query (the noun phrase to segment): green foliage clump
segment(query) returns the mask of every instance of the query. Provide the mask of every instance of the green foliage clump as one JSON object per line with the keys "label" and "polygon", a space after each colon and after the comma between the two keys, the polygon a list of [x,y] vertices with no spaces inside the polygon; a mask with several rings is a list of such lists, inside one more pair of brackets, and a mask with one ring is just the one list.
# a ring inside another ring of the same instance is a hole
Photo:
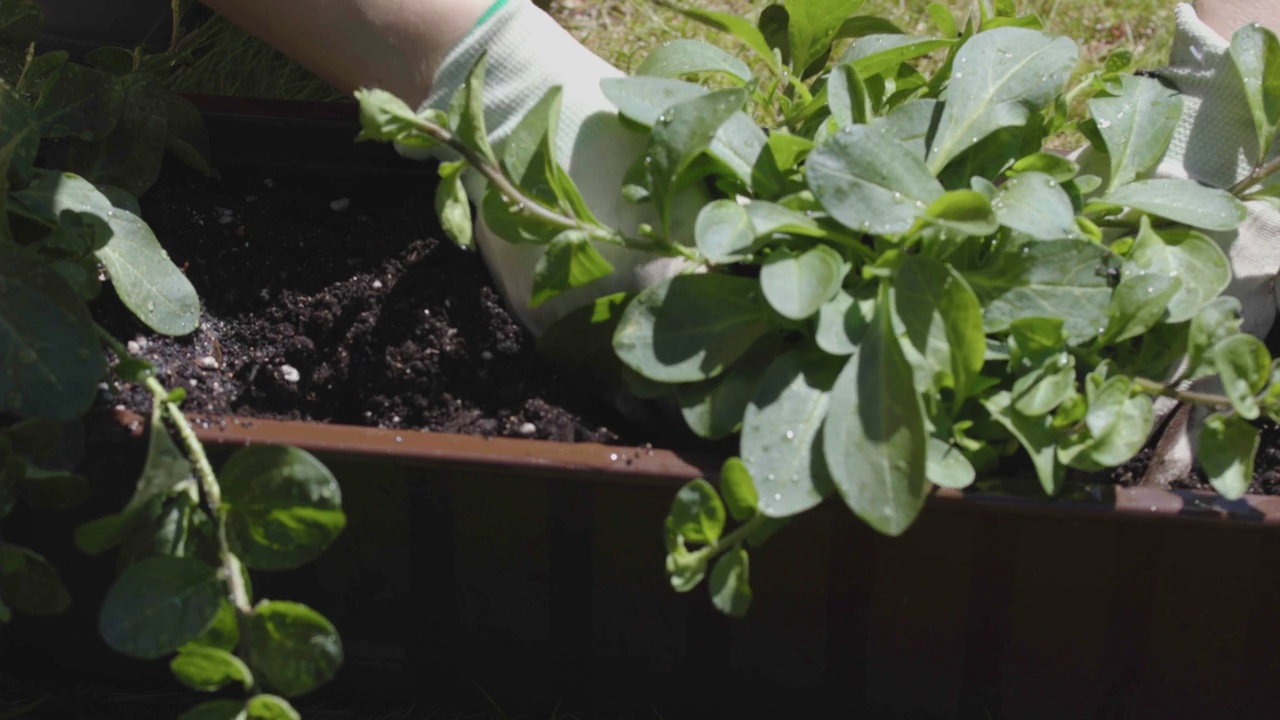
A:
{"label": "green foliage clump", "polygon": [[[911,527],[933,486],[963,489],[1018,454],[1048,495],[1061,494],[1069,471],[1096,472],[1124,463],[1144,446],[1153,428],[1153,398],[1164,396],[1209,407],[1199,457],[1215,489],[1230,499],[1245,493],[1258,443],[1257,418],[1280,419],[1280,373],[1261,340],[1239,332],[1239,303],[1220,295],[1231,279],[1227,257],[1208,233],[1233,231],[1246,217],[1245,199],[1276,203],[1275,164],[1264,162],[1276,133],[1280,44],[1256,24],[1236,33],[1231,52],[1259,132],[1254,172],[1229,189],[1154,176],[1183,112],[1182,98],[1155,77],[1127,73],[1124,53],[1068,89],[1078,50],[1070,39],[1045,34],[1035,16],[1018,14],[1010,2],[981,2],[963,25],[942,5],[932,4],[933,35],[910,36],[883,19],[856,15],[861,0],[789,0],[769,6],[755,24],[736,16],[691,8],[679,12],[738,40],[753,64],[706,42],[680,40],[656,48],[634,77],[606,80],[602,88],[628,124],[649,137],[622,190],[629,200],[651,205],[655,222],[633,235],[604,226],[581,207],[572,181],[554,162],[555,89],[525,119],[503,148],[489,147],[479,109],[484,67],[481,61],[447,113],[417,114],[384,92],[361,91],[365,138],[448,146],[489,182],[481,207],[491,228],[510,241],[546,245],[546,258],[534,271],[535,303],[610,272],[591,244],[610,243],[688,259],[688,271],[633,294],[603,298],[547,333],[589,355],[606,345],[631,387],[678,404],[690,429],[709,440],[739,434],[740,454],[722,473],[720,491],[700,480],[678,493],[667,523],[668,571],[676,590],[689,590],[710,573],[712,599],[725,613],[743,613],[751,597],[745,548],[785,520],[835,496],[876,531],[895,536]],[[695,183],[712,195],[697,215],[692,248],[673,243],[673,199]],[[456,238],[469,237],[470,214],[459,183],[442,183],[445,225]],[[1048,152],[1045,141],[1066,129],[1082,132],[1091,145],[1075,158]],[[1185,381],[1216,378],[1220,393],[1185,392]],[[1088,97],[1089,118],[1069,121],[1068,104]],[[714,79],[715,90],[680,78]],[[460,164],[449,164],[441,174],[456,179]],[[741,524],[724,533],[728,515]]]}
{"label": "green foliage clump", "polygon": [[[100,610],[100,631],[109,646],[128,656],[146,659],[175,655],[170,665],[179,681],[202,692],[238,685],[247,698],[210,702],[183,715],[189,718],[297,718],[287,700],[329,681],[342,662],[342,645],[331,623],[303,604],[253,599],[248,571],[291,569],[311,560],[333,541],[345,525],[338,482],[316,458],[293,447],[249,447],[234,454],[216,474],[180,405],[186,394],[164,388],[151,365],[129,355],[126,347],[94,322],[90,304],[107,284],[142,323],[162,335],[184,335],[196,329],[201,307],[195,290],[141,218],[136,196],[155,183],[165,151],[208,173],[207,136],[199,113],[189,102],[164,90],[156,70],[181,60],[185,39],[175,27],[173,48],[159,55],[108,47],[88,54],[85,65],[70,62],[66,52],[34,53],[42,19],[37,2],[24,0],[0,4],[0,518],[11,515],[19,501],[38,508],[63,508],[90,496],[91,480],[58,468],[61,440],[58,422],[77,419],[90,408],[113,355],[110,371],[121,380],[143,384],[153,395],[148,455],[132,498],[121,511],[80,526],[74,539],[90,555],[117,549],[120,574]],[[73,602],[56,569],[39,552],[0,539],[0,624],[12,621],[12,612],[56,616]]]}

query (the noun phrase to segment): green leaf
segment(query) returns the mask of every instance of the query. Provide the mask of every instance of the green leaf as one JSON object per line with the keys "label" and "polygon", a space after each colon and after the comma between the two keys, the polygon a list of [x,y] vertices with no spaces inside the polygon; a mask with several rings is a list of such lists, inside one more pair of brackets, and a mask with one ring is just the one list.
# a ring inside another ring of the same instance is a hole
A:
{"label": "green leaf", "polygon": [[731,456],[723,463],[720,474],[720,486],[724,501],[730,515],[735,521],[744,522],[757,515],[758,495],[750,473],[740,458]]}
{"label": "green leaf", "polygon": [[797,255],[787,250],[779,250],[771,255],[760,270],[760,285],[766,299],[774,310],[784,317],[794,320],[802,320],[815,314],[820,306],[832,298],[838,291],[847,269],[843,259],[837,251],[826,245],[817,245]]}
{"label": "green leaf", "polygon": [[931,2],[926,9],[938,30],[941,35],[945,37],[958,37],[960,32],[955,19],[948,7],[938,2]]}
{"label": "green leaf", "polygon": [[301,716],[286,699],[277,696],[266,694],[261,694],[251,697],[245,707],[247,720],[301,720]]}
{"label": "green leaf", "polygon": [[150,420],[148,453],[143,470],[136,483],[134,493],[126,507],[118,514],[107,516],[84,524],[76,529],[75,540],[80,551],[93,555],[102,553],[121,543],[135,516],[146,506],[168,495],[179,484],[191,477],[193,468],[170,437],[163,421],[163,413],[160,404],[155,402]]}
{"label": "green leaf", "polygon": [[939,103],[933,99],[926,98],[912,101],[891,110],[885,116],[873,119],[871,125],[887,136],[904,143],[915,156],[923,161],[927,153],[927,142]]}
{"label": "green leaf", "polygon": [[1090,112],[1105,142],[1110,161],[1110,175],[1107,188],[1120,187],[1146,175],[1155,168],[1166,151],[1182,113],[1183,102],[1177,91],[1167,87],[1155,78],[1126,75],[1121,77],[1122,91],[1118,97],[1095,97],[1089,101]]}
{"label": "green leaf", "polygon": [[200,311],[199,298],[190,282],[171,260],[150,229],[136,214],[116,206],[90,182],[74,174],[41,171],[33,185],[15,195],[37,216],[56,221],[64,211],[88,212],[106,220],[112,234],[106,245],[94,253],[109,272],[113,286],[123,302],[136,316],[154,330],[167,335],[181,335],[191,332],[198,324]]}
{"label": "green leaf", "polygon": [[777,358],[769,369],[745,413],[740,441],[740,454],[759,494],[761,511],[769,517],[788,517],[812,508],[834,490],[822,453],[821,430],[831,402],[830,392],[843,361],[815,350],[793,350]]}
{"label": "green leaf", "polygon": [[[430,148],[440,144],[416,127],[417,115],[406,103],[392,93],[377,88],[360,88],[353,93],[358,104],[361,128],[357,141],[370,140],[384,142],[398,142],[418,147]],[[444,127],[448,122],[447,118],[432,113],[426,118]]]}
{"label": "green leaf", "polygon": [[901,64],[913,59],[924,56],[939,49],[952,46],[955,41],[948,39],[925,38],[895,33],[867,35],[856,40],[838,61],[838,65],[852,65],[856,73],[864,79],[896,69]]}
{"label": "green leaf", "polygon": [[1260,443],[1260,434],[1256,428],[1239,416],[1225,416],[1221,414],[1214,414],[1206,418],[1200,437],[1198,456],[1200,464],[1214,489],[1229,500],[1237,500],[1244,496],[1252,482],[1254,462]]}
{"label": "green leaf", "polygon": [[157,180],[164,155],[169,111],[168,94],[159,76],[152,73],[135,73],[112,80],[122,85],[123,98],[120,115],[110,133],[94,141],[82,140],[73,136],[65,138],[62,143],[50,147],[50,155],[46,160],[46,166],[69,171],[86,178],[96,184],[116,185],[135,195],[143,195]]}
{"label": "green leaf", "polygon": [[837,33],[836,39],[857,38],[875,34],[903,34],[903,30],[895,25],[890,21],[882,17],[866,15],[852,17],[844,21]]}
{"label": "green leaf", "polygon": [[218,690],[227,685],[239,682],[246,691],[252,689],[253,681],[251,670],[237,657],[223,649],[195,646],[181,648],[179,654],[170,661],[170,668],[176,678],[185,685],[195,690],[210,692]]}
{"label": "green leaf", "polygon": [[440,181],[437,187],[435,197],[435,208],[443,230],[460,248],[468,249],[474,245],[471,207],[462,180],[462,173],[467,167],[465,161],[456,162],[442,162],[439,166]]}
{"label": "green leaf", "polygon": [[228,598],[224,597],[212,622],[201,635],[183,646],[182,650],[198,647],[222,650],[230,652],[235,650],[239,643],[238,613]]}
{"label": "green leaf", "polygon": [[[36,113],[27,103],[8,88],[0,87],[0,182],[9,175],[19,178],[26,178],[31,174],[39,144],[40,127]],[[0,227],[8,227],[1,223]]]}
{"label": "green leaf", "polygon": [[625,365],[651,380],[673,383],[701,381],[719,375],[771,328],[766,308],[757,279],[710,274],[679,276],[659,283],[641,292],[627,308],[613,338],[614,349]]}
{"label": "green leaf", "polygon": [[968,396],[982,367],[985,355],[982,310],[977,297],[965,281],[940,261],[917,255],[906,258],[896,272],[893,282],[894,309],[905,330],[907,345],[914,350],[926,372],[927,383],[916,382],[919,387],[953,388],[958,400]]}
{"label": "green leaf", "polygon": [[1190,179],[1160,178],[1136,181],[1119,187],[1105,194],[1097,203],[1130,208],[1194,227],[1214,231],[1227,231],[1235,229],[1247,216],[1247,207],[1227,191],[1206,187]]}
{"label": "green leaf", "polygon": [[751,82],[753,76],[748,66],[736,57],[717,47],[703,41],[688,39],[676,39],[661,44],[653,49],[633,74],[644,76],[675,77],[686,74],[711,72],[727,74],[744,82]]}
{"label": "green leaf", "polygon": [[332,542],[345,526],[346,519],[341,509],[341,492],[335,478],[321,462],[305,451],[293,447],[261,445],[247,447],[238,451],[227,461],[220,474],[228,533],[233,549],[247,567],[258,569],[283,569],[297,567],[311,560]]}
{"label": "green leaf", "polygon": [[1271,30],[1255,22],[1240,27],[1233,35],[1230,46],[1230,54],[1242,80],[1245,97],[1252,115],[1257,135],[1257,154],[1249,159],[1255,163],[1267,157],[1280,125],[1280,42]]}
{"label": "green leaf", "polygon": [[767,336],[718,378],[702,383],[683,384],[678,387],[678,397],[683,418],[693,432],[704,439],[719,439],[738,431],[742,425],[744,413],[776,354],[778,344]]}
{"label": "green leaf", "polygon": [[1112,293],[1106,278],[1107,249],[1085,240],[1054,240],[1002,246],[981,269],[962,273],[984,305],[984,329],[988,333],[1005,331],[1015,319],[1034,317],[1063,317],[1067,334],[1073,344],[1084,342],[1101,333],[1107,322]]}
{"label": "green leaf", "polygon": [[706,481],[700,478],[687,483],[676,493],[669,515],[668,524],[671,530],[686,541],[707,544],[715,542],[721,536],[726,518],[725,508],[715,489]]}
{"label": "green leaf", "polygon": [[1093,472],[1124,464],[1142,449],[1150,435],[1154,418],[1152,401],[1149,395],[1134,393],[1131,379],[1124,376],[1114,376],[1102,381],[1091,381],[1088,387],[1087,410],[1084,417],[1084,429],[1069,444],[1059,445],[1058,456],[1060,461],[1070,466]]}
{"label": "green leaf", "polygon": [[24,547],[3,542],[0,546],[0,597],[6,605],[25,614],[39,616],[54,616],[65,612],[71,603],[71,598],[56,569],[42,556]]}
{"label": "green leaf", "polygon": [[102,606],[99,625],[103,637],[112,648],[129,656],[144,659],[154,659],[172,652],[200,635],[214,619],[225,591],[223,582],[214,568],[196,559],[164,556],[155,556],[141,561],[125,570],[112,586]]}
{"label": "green leaf", "polygon": [[333,678],[342,662],[343,652],[341,640],[330,622],[314,610],[297,603],[277,601],[259,603],[247,624],[243,644],[247,659],[259,680],[285,697],[294,697],[311,691]]}
{"label": "green leaf", "polygon": [[999,128],[1024,125],[1031,115],[1050,103],[1063,88],[1076,62],[1077,50],[1072,40],[1022,28],[1006,27],[979,33],[961,47],[956,54],[943,108],[928,159],[928,167],[935,174],[965,150]]}
{"label": "green leaf", "polygon": [[1065,478],[1065,466],[1058,462],[1056,450],[1057,434],[1052,426],[1052,415],[1029,417],[1012,408],[1013,398],[1009,391],[1001,391],[982,401],[983,406],[995,421],[1004,427],[1015,437],[1030,456],[1041,484],[1046,493],[1053,495],[1059,491]]}
{"label": "green leaf", "polygon": [[828,233],[814,220],[805,214],[782,205],[761,200],[754,200],[745,206],[756,238],[769,238],[776,233],[818,238],[828,237]]}
{"label": "green leaf", "polygon": [[1209,373],[1216,372],[1214,355],[1211,351],[1219,342],[1239,332],[1242,320],[1242,312],[1239,300],[1229,296],[1221,296],[1208,301],[1192,319],[1189,327],[1187,345],[1187,379],[1194,379]]}
{"label": "green leaf", "polygon": [[972,190],[953,190],[944,193],[931,203],[924,211],[922,219],[933,225],[964,235],[982,236],[994,233],[998,228],[996,216],[991,204],[983,194]]}
{"label": "green leaf", "polygon": [[126,85],[112,75],[81,65],[70,63],[60,68],[51,86],[42,94],[36,107],[42,127],[42,136],[48,138],[74,137],[86,141],[93,141],[103,139],[114,130],[124,110]]}
{"label": "green leaf", "polygon": [[732,35],[742,41],[751,49],[776,73],[781,73],[781,69],[768,43],[761,32],[745,18],[729,13],[691,8],[682,8],[669,5],[664,6],[711,28]]}
{"label": "green leaf", "polygon": [[84,477],[68,471],[50,471],[28,464],[23,479],[17,488],[20,497],[29,505],[35,508],[50,509],[64,509],[75,505],[87,499],[91,493],[88,482]]}
{"label": "green leaf", "polygon": [[1069,195],[1054,178],[1041,172],[1028,170],[1020,173],[1000,186],[991,202],[999,224],[1039,240],[1053,240],[1078,237],[1079,233],[1075,221],[1075,211]]}
{"label": "green leaf", "polygon": [[819,309],[815,341],[819,348],[831,355],[844,356],[852,354],[857,348],[874,313],[875,306],[874,287],[864,286],[851,294],[843,290]]}
{"label": "green leaf", "polygon": [[719,610],[728,616],[738,618],[746,616],[753,594],[749,584],[749,564],[747,551],[739,547],[727,552],[719,558],[713,567],[709,582],[709,588],[713,604]]}
{"label": "green leaf", "polygon": [[1164,276],[1136,276],[1122,280],[1113,293],[1107,328],[1103,335],[1105,341],[1111,343],[1120,342],[1143,334],[1166,319],[1169,304],[1183,284],[1179,278]]}
{"label": "green leaf", "polygon": [[788,43],[794,75],[803,76],[810,65],[827,54],[841,25],[863,4],[863,0],[785,0],[784,5],[788,13]]}
{"label": "green leaf", "polygon": [[215,700],[201,704],[183,713],[177,720],[246,720],[244,700]]}
{"label": "green leaf", "polygon": [[[618,107],[621,116],[647,127],[655,126],[667,110],[680,103],[706,95],[710,91],[697,84],[671,79],[640,76],[602,79],[600,86],[606,97]],[[755,171],[761,154],[766,151],[767,135],[748,114],[739,111],[732,114],[716,131],[707,150],[744,188],[752,189],[757,180]]]}
{"label": "green leaf", "polygon": [[973,466],[960,449],[946,440],[931,435],[928,440],[926,463],[926,476],[931,483],[940,487],[956,489],[963,489],[971,486],[977,476]]}
{"label": "green leaf", "polygon": [[1121,270],[1121,278],[1163,277],[1178,278],[1182,283],[1168,303],[1168,323],[1179,323],[1193,318],[1207,302],[1218,296],[1229,284],[1231,276],[1228,260],[1218,243],[1204,235],[1193,231],[1154,231],[1148,219],[1144,217],[1134,244]]}
{"label": "green leaf", "polygon": [[842,130],[812,151],[807,162],[807,182],[814,195],[832,217],[846,227],[863,232],[879,234],[898,234],[907,232],[927,205],[943,194],[943,188],[925,166],[923,161],[906,145],[885,135],[875,128],[855,125]]}
{"label": "green leaf", "polygon": [[712,263],[729,263],[741,260],[750,252],[754,244],[756,235],[751,219],[746,208],[732,199],[719,199],[706,204],[699,213],[695,225],[695,240],[699,251]]}
{"label": "green leaf", "polygon": [[1016,175],[1032,172],[1043,173],[1059,183],[1065,183],[1074,179],[1079,171],[1079,165],[1068,157],[1053,152],[1041,151],[1025,156],[1014,163],[1009,170],[1009,175]]}
{"label": "green leaf", "polygon": [[532,291],[529,307],[533,308],[566,291],[583,286],[612,274],[613,268],[595,247],[586,232],[578,230],[565,230],[557,235],[551,242],[535,267]]}
{"label": "green leaf", "polygon": [[827,89],[828,93],[828,103],[832,118],[839,128],[855,124],[866,124],[875,117],[876,111],[874,100],[864,81],[851,64],[844,64],[836,67],[828,77]]}
{"label": "green leaf", "polygon": [[483,91],[487,60],[487,54],[483,52],[472,67],[464,84],[456,91],[451,99],[448,114],[449,128],[458,140],[487,160],[496,163],[496,157],[489,143],[487,130],[485,124]]}
{"label": "green leaf", "polygon": [[108,72],[115,75],[125,75],[134,71],[134,57],[131,51],[121,47],[105,46],[89,51],[83,58],[84,63],[94,68]]}
{"label": "green leaf", "polygon": [[645,162],[650,174],[650,188],[660,219],[663,233],[669,236],[671,206],[682,175],[696,157],[709,148],[719,129],[734,113],[739,112],[748,97],[747,92],[739,87],[713,92],[682,102],[667,109],[659,116],[650,136],[645,152]]}
{"label": "green leaf", "polygon": [[824,454],[835,485],[849,507],[875,530],[895,537],[907,529],[924,505],[928,484],[925,472],[928,439],[917,389],[913,383],[912,373],[893,330],[887,288],[881,288],[876,313],[859,350],[849,359],[831,391],[831,410],[824,426]]}
{"label": "green leaf", "polygon": [[1016,379],[1011,390],[1014,400],[1014,410],[1032,418],[1052,411],[1075,394],[1076,379],[1074,357],[1064,350],[1040,354],[1032,359],[1026,372]]}
{"label": "green leaf", "polygon": [[1253,420],[1259,418],[1260,410],[1256,396],[1265,386],[1270,376],[1271,357],[1264,343],[1256,337],[1246,334],[1238,334],[1226,338],[1215,344],[1210,351],[1214,366],[1219,374],[1224,392],[1230,400],[1233,408],[1239,415],[1247,420]]}
{"label": "green leaf", "polygon": [[71,420],[85,412],[93,401],[105,364],[98,342],[94,323],[86,307],[73,290],[42,258],[23,248],[0,240],[0,412],[14,413],[21,417],[44,415],[60,420]]}
{"label": "green leaf", "polygon": [[40,3],[35,0],[7,0],[0,8],[0,39],[19,47],[25,47],[36,41],[40,34],[43,23],[43,18]]}

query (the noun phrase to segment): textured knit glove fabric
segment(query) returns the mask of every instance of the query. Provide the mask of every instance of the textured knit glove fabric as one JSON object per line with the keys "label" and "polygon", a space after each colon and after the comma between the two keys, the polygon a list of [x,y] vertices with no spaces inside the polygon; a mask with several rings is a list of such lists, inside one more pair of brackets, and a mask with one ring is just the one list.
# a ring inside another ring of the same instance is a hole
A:
{"label": "textured knit glove fabric", "polygon": [[[1213,187],[1226,188],[1247,176],[1259,159],[1255,129],[1239,77],[1228,51],[1229,42],[1201,22],[1190,5],[1182,4],[1176,8],[1177,28],[1169,66],[1158,73],[1176,86],[1184,98],[1184,114],[1158,173],[1168,177],[1188,177]],[[1267,335],[1276,316],[1275,280],[1280,268],[1280,212],[1264,202],[1249,202],[1249,218],[1235,231],[1214,235],[1229,255],[1234,280],[1224,293],[1240,299],[1244,312],[1243,330],[1260,337]],[[1271,156],[1280,154],[1280,144],[1273,144]]]}

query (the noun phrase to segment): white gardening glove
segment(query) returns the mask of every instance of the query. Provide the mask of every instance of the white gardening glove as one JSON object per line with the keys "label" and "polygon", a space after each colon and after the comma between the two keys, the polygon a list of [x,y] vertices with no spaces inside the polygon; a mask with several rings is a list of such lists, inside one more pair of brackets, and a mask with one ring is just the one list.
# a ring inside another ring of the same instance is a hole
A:
{"label": "white gardening glove", "polygon": [[[1177,87],[1184,97],[1184,113],[1157,173],[1162,177],[1190,178],[1213,187],[1226,188],[1250,174],[1256,154],[1257,139],[1253,121],[1229,52],[1229,42],[1202,22],[1190,5],[1182,4],[1176,8],[1176,31],[1169,65],[1157,73]],[[1271,330],[1277,310],[1276,280],[1280,267],[1280,212],[1266,202],[1248,202],[1249,213],[1246,220],[1236,231],[1212,234],[1230,258],[1233,279],[1224,293],[1240,300],[1243,311],[1242,330],[1261,338]],[[1141,484],[1166,487],[1191,471],[1198,430],[1205,414],[1181,407],[1166,428]],[[1156,409],[1167,413],[1173,409],[1169,400]],[[1280,155],[1280,142],[1272,145],[1271,156]]]}
{"label": "white gardening glove", "polygon": [[[480,23],[444,58],[424,107],[446,109],[454,92],[461,86],[482,52],[488,52],[484,90],[485,123],[495,148],[509,136],[525,113],[552,87],[562,86],[562,102],[557,141],[558,158],[576,184],[587,205],[603,224],[634,234],[640,222],[656,222],[651,210],[625,201],[620,191],[626,170],[645,148],[646,135],[622,127],[614,106],[601,91],[600,80],[622,76],[621,72],[588,50],[529,0],[509,0],[495,5]],[[534,269],[543,252],[542,246],[511,244],[494,235],[481,219],[476,222],[476,240],[498,287],[513,312],[534,335],[571,310],[605,294],[641,289],[680,272],[683,262],[598,243],[597,248],[615,269],[611,276],[551,299],[535,309],[528,308]],[[473,172],[465,181],[469,197],[478,207],[484,191],[483,179]],[[686,222],[673,225],[673,241],[690,243]],[[681,206],[699,208],[698,198],[686,193]],[[403,154],[416,154],[400,147]]]}

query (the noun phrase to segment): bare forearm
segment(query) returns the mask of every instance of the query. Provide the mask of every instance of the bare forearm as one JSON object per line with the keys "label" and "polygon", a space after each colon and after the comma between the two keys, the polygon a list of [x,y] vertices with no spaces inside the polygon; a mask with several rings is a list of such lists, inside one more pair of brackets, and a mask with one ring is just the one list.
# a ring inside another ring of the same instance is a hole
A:
{"label": "bare forearm", "polygon": [[415,104],[427,97],[434,72],[446,54],[471,28],[494,0],[203,0],[215,11],[267,42],[340,89],[348,92],[364,85],[384,88]]}
{"label": "bare forearm", "polygon": [[1197,0],[1194,4],[1197,16],[1220,35],[1229,40],[1239,27],[1252,22],[1258,22],[1274,30],[1280,31],[1280,3],[1275,0]]}

